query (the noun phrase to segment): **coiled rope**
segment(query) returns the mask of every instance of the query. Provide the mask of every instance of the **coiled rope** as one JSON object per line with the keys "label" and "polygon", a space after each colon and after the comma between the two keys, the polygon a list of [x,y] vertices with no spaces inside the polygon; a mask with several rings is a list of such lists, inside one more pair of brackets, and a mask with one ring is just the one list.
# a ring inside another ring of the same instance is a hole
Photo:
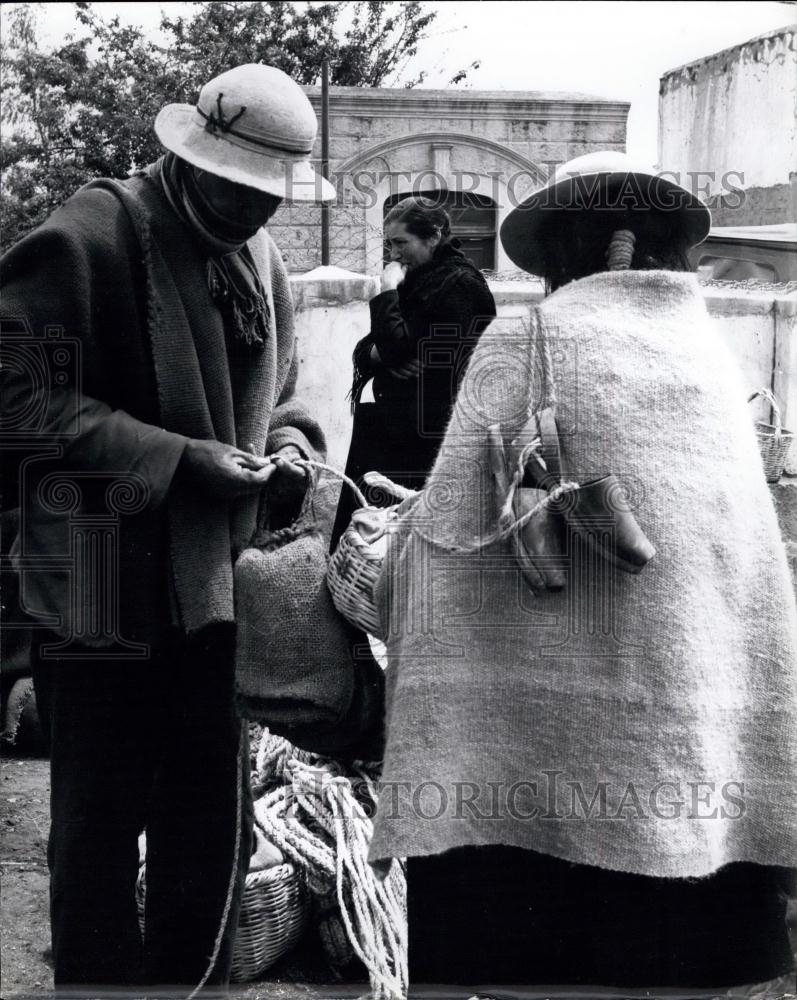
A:
{"label": "coiled rope", "polygon": [[345,775],[338,763],[303,751],[265,730],[256,757],[257,780],[277,784],[254,804],[256,820],[273,843],[302,870],[312,891],[321,897],[334,891],[350,944],[368,971],[374,1000],[397,1000],[406,996],[408,987],[406,911],[406,880],[400,864],[394,862],[384,880],[380,880],[366,861],[374,825],[354,790],[355,781],[367,799],[369,808],[376,805],[376,790],[373,766],[353,764]]}

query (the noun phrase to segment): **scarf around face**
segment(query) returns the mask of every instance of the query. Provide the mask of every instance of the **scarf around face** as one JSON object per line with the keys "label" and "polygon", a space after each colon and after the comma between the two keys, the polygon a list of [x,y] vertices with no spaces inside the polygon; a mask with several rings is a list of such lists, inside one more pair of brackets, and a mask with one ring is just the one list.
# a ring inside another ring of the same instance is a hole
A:
{"label": "scarf around face", "polygon": [[255,235],[251,228],[242,226],[235,220],[221,217],[198,186],[191,165],[170,152],[143,171],[159,184],[171,206],[181,221],[194,231],[207,251],[206,280],[212,299],[225,317],[225,328],[232,328],[235,338],[250,346],[265,344],[271,322],[269,304],[246,241]]}

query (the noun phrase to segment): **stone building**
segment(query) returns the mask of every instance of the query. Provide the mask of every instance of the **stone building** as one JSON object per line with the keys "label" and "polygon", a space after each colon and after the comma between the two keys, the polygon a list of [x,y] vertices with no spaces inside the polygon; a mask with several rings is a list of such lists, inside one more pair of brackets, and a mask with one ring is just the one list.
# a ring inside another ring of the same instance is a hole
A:
{"label": "stone building", "polygon": [[715,226],[766,226],[797,221],[797,28],[791,25],[672,70],[660,78],[658,162],[675,171],[698,191],[709,195]]}
{"label": "stone building", "polygon": [[[450,211],[455,232],[467,254],[482,268],[501,271],[512,267],[496,238],[503,217],[526,193],[544,180],[552,164],[598,149],[625,150],[628,104],[575,94],[553,93],[330,87],[330,176],[338,189],[338,201],[330,210],[330,264],[360,273],[374,273],[381,269],[383,257],[383,217],[389,207],[404,195],[423,192],[441,200]],[[307,271],[321,264],[320,208],[286,204],[268,225],[292,272]],[[308,87],[307,94],[321,119],[321,96],[319,87]],[[313,154],[320,158],[320,135]]]}

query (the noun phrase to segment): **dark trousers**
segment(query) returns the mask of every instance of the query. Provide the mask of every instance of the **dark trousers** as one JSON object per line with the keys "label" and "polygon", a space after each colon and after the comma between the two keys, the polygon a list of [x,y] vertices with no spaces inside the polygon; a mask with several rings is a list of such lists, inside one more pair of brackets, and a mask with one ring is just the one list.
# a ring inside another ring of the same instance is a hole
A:
{"label": "dark trousers", "polygon": [[[229,976],[243,881],[251,853],[251,801],[248,783],[248,741],[234,708],[232,635],[224,629],[208,630],[197,640],[175,639],[144,662],[115,659],[54,659],[42,654],[40,633],[33,658],[36,695],[51,748],[51,827],[48,855],[51,878],[51,925],[56,987],[70,988],[70,995],[106,995],[116,989],[144,984],[159,987],[148,994],[187,996],[207,972],[229,896],[226,926],[208,983],[223,995]],[[140,935],[135,894],[138,865],[138,836],[143,829],[147,835],[145,936]],[[237,867],[232,873],[238,836]]]}
{"label": "dark trousers", "polygon": [[415,987],[424,984],[464,984],[469,990],[497,985],[520,987],[575,986],[637,988],[723,988],[768,981],[794,972],[786,922],[787,895],[796,891],[792,870],[746,863],[731,864],[704,879],[663,879],[574,864],[536,852],[501,846],[454,849],[433,857],[409,858],[407,866],[410,983]]}

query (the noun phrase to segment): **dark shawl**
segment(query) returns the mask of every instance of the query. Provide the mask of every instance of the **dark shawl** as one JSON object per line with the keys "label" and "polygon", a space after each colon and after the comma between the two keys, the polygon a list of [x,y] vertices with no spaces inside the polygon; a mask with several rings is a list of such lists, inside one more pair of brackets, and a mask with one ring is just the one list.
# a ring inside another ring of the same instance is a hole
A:
{"label": "dark shawl", "polygon": [[[374,394],[376,400],[405,400],[412,406],[420,388],[426,408],[433,406],[446,415],[456,394],[456,389],[479,336],[496,314],[494,301],[484,276],[465,256],[454,241],[438,247],[431,261],[410,271],[396,291],[382,292],[370,301],[371,331],[354,350],[353,404],[358,403],[364,384],[375,375]],[[402,382],[385,372],[384,368],[394,367],[418,357],[426,364],[421,381]],[[450,352],[450,362],[442,361],[444,355],[436,350],[434,364],[428,364],[432,338]],[[375,344],[383,364],[375,365],[370,358],[370,350]]]}
{"label": "dark shawl", "polygon": [[[485,278],[452,242],[438,247],[431,261],[410,271],[397,290],[381,292],[370,301],[371,332],[355,346],[352,397],[354,420],[346,473],[357,481],[366,471],[378,470],[408,488],[420,488],[434,461],[462,377],[479,336],[495,315],[495,304]],[[343,489],[332,536],[333,547],[347,525],[355,504],[350,490]],[[422,360],[421,376],[402,381],[387,370],[415,358]],[[374,404],[360,402],[363,388],[373,375]],[[377,504],[386,499],[367,489],[368,499]],[[382,362],[376,365],[369,356],[375,344]]]}
{"label": "dark shawl", "polygon": [[[287,279],[277,248],[263,230],[248,244],[270,298],[272,325],[265,344],[236,366],[241,376],[233,380],[224,323],[208,292],[204,256],[187,228],[175,216],[157,187],[145,178],[133,178],[125,182],[96,182],[82,189],[40,227],[14,247],[2,260],[4,315],[26,323],[32,337],[40,337],[47,324],[57,324],[80,348],[80,379],[63,391],[49,392],[40,442],[52,439],[63,447],[64,455],[51,463],[53,468],[107,473],[135,471],[144,483],[147,500],[144,511],[122,520],[120,581],[125,614],[138,635],[155,638],[172,619],[191,632],[212,622],[233,622],[232,558],[254,529],[257,500],[251,497],[231,505],[209,498],[175,474],[186,438],[214,439],[232,444],[252,444],[260,455],[292,442],[308,455],[324,447],[322,433],[291,398],[295,381],[293,315]],[[30,489],[25,496],[27,537],[20,538],[20,553],[38,556],[68,550],[69,520],[43,511]],[[30,607],[40,614],[61,616],[60,632],[69,632],[69,600],[66,573],[39,569],[26,575]],[[17,406],[31,388],[11,371],[4,386],[4,405]]]}

